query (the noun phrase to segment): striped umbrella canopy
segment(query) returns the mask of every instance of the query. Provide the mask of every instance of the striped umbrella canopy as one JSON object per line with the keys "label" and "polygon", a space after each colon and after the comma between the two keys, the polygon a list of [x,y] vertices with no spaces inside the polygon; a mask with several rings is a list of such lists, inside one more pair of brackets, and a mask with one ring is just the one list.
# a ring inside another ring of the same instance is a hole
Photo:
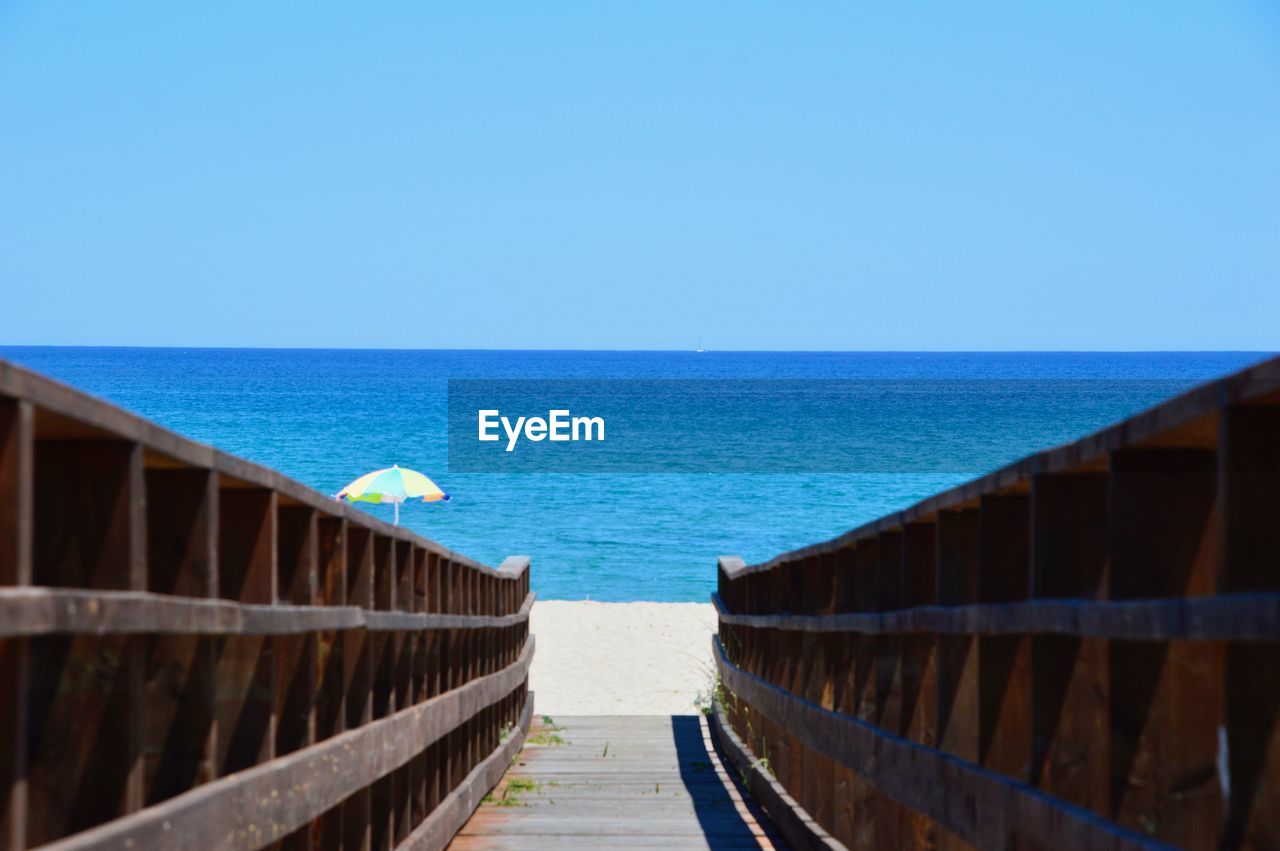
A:
{"label": "striped umbrella canopy", "polygon": [[337,500],[352,502],[392,503],[395,507],[395,522],[398,526],[399,507],[402,502],[419,499],[424,502],[448,501],[451,497],[421,472],[394,466],[365,474],[349,484],[337,494]]}

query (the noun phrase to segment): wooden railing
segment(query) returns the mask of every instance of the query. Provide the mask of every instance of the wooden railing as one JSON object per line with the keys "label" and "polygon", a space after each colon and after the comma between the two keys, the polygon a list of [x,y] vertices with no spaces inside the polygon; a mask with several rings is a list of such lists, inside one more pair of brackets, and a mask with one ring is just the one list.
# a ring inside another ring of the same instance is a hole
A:
{"label": "wooden railing", "polygon": [[979,846],[993,848],[1124,848],[1166,843],[1195,848],[1280,847],[1280,359],[1195,390],[1071,445],[1044,452],[829,541],[749,568],[732,556],[719,561],[717,658],[723,686],[719,716],[730,751],[758,782],[754,790],[798,846],[868,848]]}
{"label": "wooden railing", "polygon": [[330,499],[269,470],[199,444],[31,372],[0,361],[0,849],[50,845],[63,849],[442,848],[502,773],[527,732],[532,706],[526,679],[532,654],[528,558],[510,558],[496,571]]}

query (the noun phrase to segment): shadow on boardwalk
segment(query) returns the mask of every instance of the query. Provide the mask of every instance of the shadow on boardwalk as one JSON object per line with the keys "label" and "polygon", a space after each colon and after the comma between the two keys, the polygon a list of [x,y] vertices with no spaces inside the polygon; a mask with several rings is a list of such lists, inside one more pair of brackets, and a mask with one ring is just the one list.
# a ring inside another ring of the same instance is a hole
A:
{"label": "shadow on boardwalk", "polygon": [[680,851],[687,849],[780,849],[786,847],[735,782],[730,769],[717,754],[703,716],[612,716],[555,718],[536,723],[520,759],[459,834],[451,847],[460,851],[508,849],[658,848]]}

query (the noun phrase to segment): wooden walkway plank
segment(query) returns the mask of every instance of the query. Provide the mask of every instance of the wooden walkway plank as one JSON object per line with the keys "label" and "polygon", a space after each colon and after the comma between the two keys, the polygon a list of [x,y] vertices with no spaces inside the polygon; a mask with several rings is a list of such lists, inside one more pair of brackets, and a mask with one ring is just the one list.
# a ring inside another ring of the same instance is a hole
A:
{"label": "wooden walkway plank", "polygon": [[762,849],[782,849],[787,847],[735,779],[735,773],[718,755],[705,717],[689,716],[609,716],[544,719],[535,723],[519,759],[450,845],[456,851],[557,848]]}

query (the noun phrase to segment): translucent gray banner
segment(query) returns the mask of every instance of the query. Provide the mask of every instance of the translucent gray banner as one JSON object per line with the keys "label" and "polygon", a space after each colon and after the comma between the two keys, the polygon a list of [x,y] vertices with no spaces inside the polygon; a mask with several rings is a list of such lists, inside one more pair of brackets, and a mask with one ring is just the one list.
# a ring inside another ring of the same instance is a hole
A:
{"label": "translucent gray banner", "polygon": [[804,380],[458,379],[448,381],[448,456],[450,472],[547,473],[958,473],[988,470],[1050,446],[1070,441],[1174,395],[1195,382],[1179,379]]}

